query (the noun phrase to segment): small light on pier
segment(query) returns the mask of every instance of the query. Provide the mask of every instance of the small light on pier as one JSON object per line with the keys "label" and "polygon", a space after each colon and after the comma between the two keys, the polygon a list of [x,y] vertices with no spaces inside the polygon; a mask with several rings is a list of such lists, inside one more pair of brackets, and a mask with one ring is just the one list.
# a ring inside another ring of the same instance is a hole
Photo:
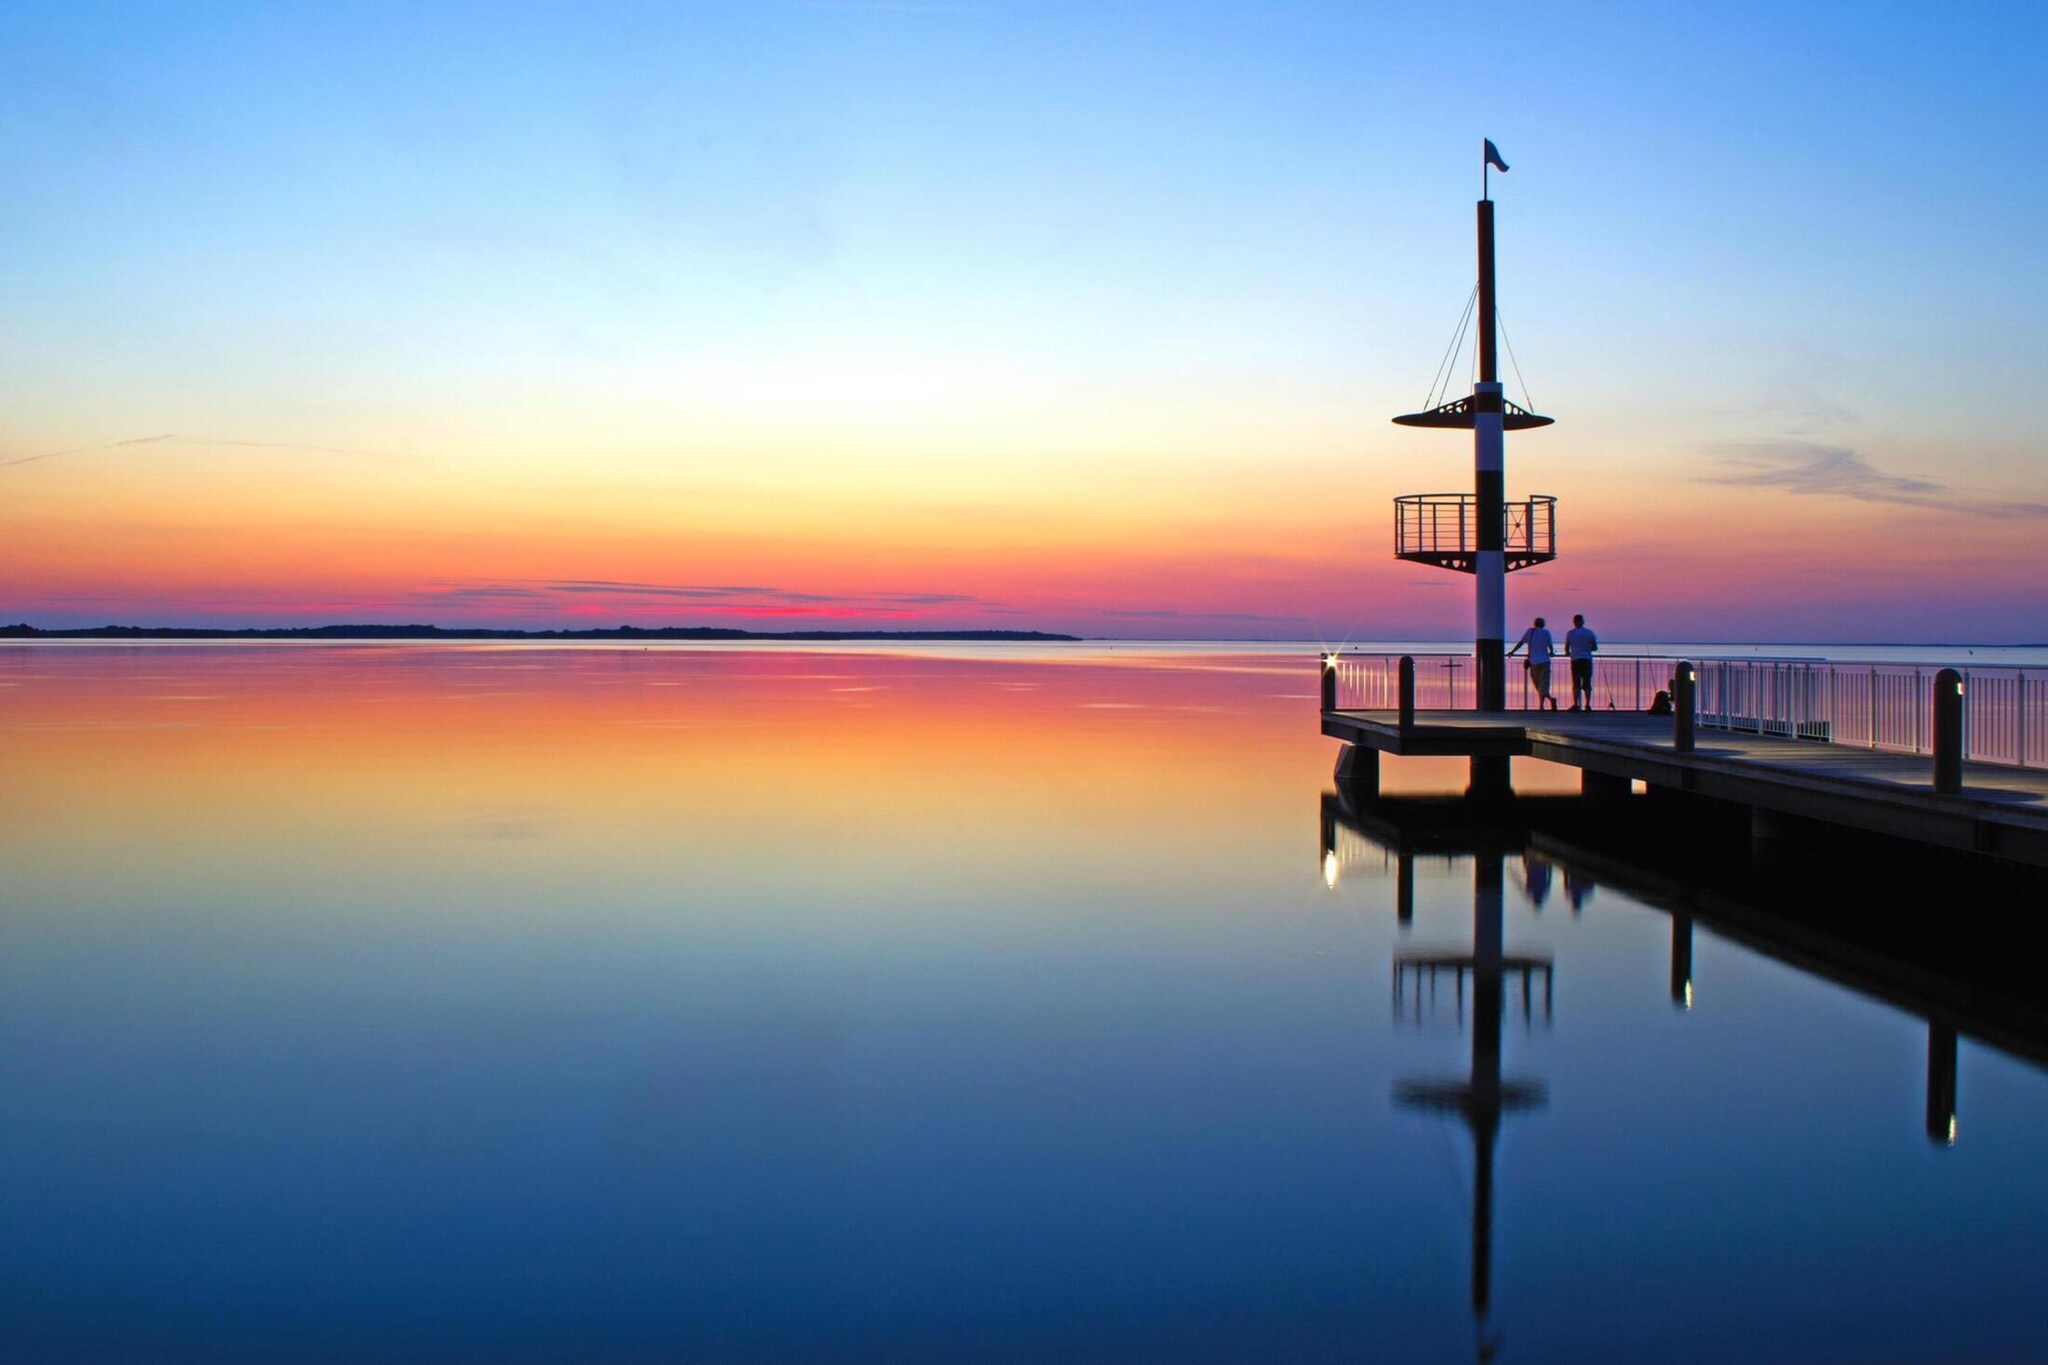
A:
{"label": "small light on pier", "polygon": [[1682,1008],[1686,1011],[1690,1011],[1693,1007],[1694,1001],[1694,990],[1693,983],[1689,980],[1684,983],[1683,990]]}
{"label": "small light on pier", "polygon": [[1334,671],[1338,663],[1338,655],[1334,653],[1326,653],[1321,656],[1324,671]]}
{"label": "small light on pier", "polygon": [[1338,858],[1334,850],[1325,851],[1322,862],[1322,877],[1327,888],[1333,890],[1338,886],[1340,868]]}

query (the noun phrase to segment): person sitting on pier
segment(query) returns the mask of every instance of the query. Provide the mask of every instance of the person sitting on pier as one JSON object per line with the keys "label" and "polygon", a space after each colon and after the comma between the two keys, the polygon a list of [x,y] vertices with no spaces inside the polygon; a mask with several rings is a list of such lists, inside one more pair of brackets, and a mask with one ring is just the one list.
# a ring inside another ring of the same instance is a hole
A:
{"label": "person sitting on pier", "polygon": [[1555,652],[1553,637],[1546,627],[1545,618],[1536,617],[1533,624],[1507,652],[1509,658],[1525,647],[1529,650],[1525,667],[1538,695],[1538,709],[1559,709],[1550,688],[1551,661]]}
{"label": "person sitting on pier", "polygon": [[1584,615],[1575,615],[1573,628],[1566,634],[1565,645],[1570,661],[1572,679],[1573,703],[1569,709],[1575,712],[1583,709],[1590,711],[1593,707],[1593,654],[1599,649],[1595,633],[1586,627]]}

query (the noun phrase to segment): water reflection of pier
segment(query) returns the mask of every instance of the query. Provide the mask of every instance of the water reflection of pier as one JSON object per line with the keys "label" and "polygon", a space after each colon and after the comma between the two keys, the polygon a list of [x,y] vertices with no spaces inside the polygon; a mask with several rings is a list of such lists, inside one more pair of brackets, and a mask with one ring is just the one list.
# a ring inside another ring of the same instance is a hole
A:
{"label": "water reflection of pier", "polygon": [[[1439,974],[1450,974],[1454,979],[1457,1019],[1462,1028],[1465,1018],[1466,977],[1470,973],[1476,986],[1484,968],[1477,954],[1424,952],[1396,954],[1394,961],[1393,999],[1396,1016],[1402,1016],[1404,1003],[1411,1001],[1418,1021],[1424,1010],[1425,992],[1429,1004],[1435,1003]],[[1553,1009],[1553,964],[1548,955],[1502,955],[1498,966],[1504,986],[1519,980],[1522,1018],[1525,1024],[1533,1022],[1533,978],[1541,974],[1545,1023],[1549,1022]]]}
{"label": "water reflection of pier", "polygon": [[[2009,951],[2010,924],[1994,913],[2007,904],[2038,898],[2039,879],[2027,871],[1988,869],[1979,885],[1969,865],[1892,848],[1884,858],[1858,848],[1783,865],[1757,866],[1748,850],[1746,827],[1692,827],[1672,838],[1668,811],[1643,819],[1624,803],[1595,804],[1576,796],[1527,796],[1489,807],[1452,797],[1355,797],[1328,792],[1321,809],[1322,871],[1334,887],[1351,868],[1392,866],[1398,923],[1413,924],[1415,867],[1421,861],[1470,857],[1481,870],[1520,858],[1534,899],[1556,869],[1575,909],[1603,885],[1672,916],[1668,990],[1673,1005],[1688,1010],[1695,1004],[1694,926],[1705,925],[1721,938],[1883,1002],[1925,1021],[1927,1041],[1924,1125],[1928,1137],[1943,1146],[1957,1140],[1957,1042],[1966,1037],[2037,1065],[2048,1066],[2048,1009],[2027,969]],[[1953,932],[1931,942],[1919,917],[1924,898],[1937,896],[1951,908]],[[1984,922],[1974,934],[1960,925],[1974,909]]]}
{"label": "water reflection of pier", "polygon": [[[1694,1008],[1694,928],[1702,924],[1721,938],[1903,1010],[1927,1024],[1924,1132],[1941,1147],[1957,1140],[1957,1044],[1963,1036],[2039,1065],[2048,1065],[2048,1011],[2029,969],[2009,951],[2010,922],[1996,914],[2005,905],[2038,902],[2039,876],[1874,845],[1852,845],[1783,864],[1756,850],[1745,821],[1718,826],[1703,810],[1686,811],[1699,820],[1673,822],[1669,803],[1541,796],[1482,803],[1459,797],[1384,797],[1332,792],[1321,799],[1320,848],[1322,876],[1332,889],[1357,870],[1392,875],[1396,920],[1405,932],[1415,924],[1416,869],[1433,861],[1471,867],[1473,924],[1470,948],[1399,952],[1394,956],[1392,991],[1396,1018],[1418,1018],[1449,995],[1470,1041],[1469,1065],[1462,1076],[1399,1079],[1392,1095],[1401,1108],[1458,1119],[1472,1136],[1474,1161],[1471,1213],[1471,1302],[1480,1360],[1492,1359],[1502,1340],[1490,1322],[1497,1149],[1505,1118],[1541,1108],[1549,1098],[1542,1081],[1504,1074],[1502,1040],[1514,1002],[1528,1027],[1551,1017],[1555,968],[1547,954],[1508,950],[1503,912],[1508,870],[1518,860],[1529,901],[1540,912],[1558,878],[1575,914],[1605,885],[1670,916],[1668,997],[1679,1010]],[[1922,900],[1937,893],[1951,910],[1957,931],[1936,946],[1925,935]],[[1432,991],[1447,977],[1451,991]]]}

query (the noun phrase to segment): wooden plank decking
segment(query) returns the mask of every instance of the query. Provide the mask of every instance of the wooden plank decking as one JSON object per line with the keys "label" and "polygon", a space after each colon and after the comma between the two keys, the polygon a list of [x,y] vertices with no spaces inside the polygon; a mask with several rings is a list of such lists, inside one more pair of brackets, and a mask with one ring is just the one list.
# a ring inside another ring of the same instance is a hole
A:
{"label": "wooden plank decking", "polygon": [[1369,750],[1395,755],[1527,756],[1572,766],[1600,776],[1643,781],[1651,787],[1737,802],[1761,811],[1817,820],[2048,866],[2048,772],[1975,763],[1965,765],[1961,795],[1934,793],[1930,758],[1809,741],[1700,729],[1692,753],[1675,751],[1671,718],[1617,712],[1418,712],[1412,725],[1404,728],[1393,711],[1324,711],[1322,733]]}

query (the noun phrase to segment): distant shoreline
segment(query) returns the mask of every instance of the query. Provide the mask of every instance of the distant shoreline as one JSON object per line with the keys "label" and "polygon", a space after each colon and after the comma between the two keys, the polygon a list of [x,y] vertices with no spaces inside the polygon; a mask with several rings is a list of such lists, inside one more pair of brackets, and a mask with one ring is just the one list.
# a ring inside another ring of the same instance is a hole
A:
{"label": "distant shoreline", "polygon": [[[850,630],[757,631],[728,627],[619,627],[576,629],[525,629],[398,624],[340,624],[304,627],[179,627],[113,625],[71,628],[43,628],[24,623],[0,625],[0,641],[210,641],[271,640],[327,642],[365,641],[712,642],[956,642],[1085,643],[1112,645],[1196,644],[1306,647],[1321,651],[1456,653],[1471,648],[1468,640],[1369,640],[1339,646],[1311,638],[1261,637],[1150,637],[1088,636],[1033,630],[977,629],[924,631]],[[2045,650],[2048,642],[2004,643],[1964,642],[1701,640],[1613,640],[1607,657],[1620,658],[1647,650],[1669,651],[1674,648],[1760,651],[1795,648],[1806,651],[1896,649],[1922,651]]]}
{"label": "distant shoreline", "polygon": [[766,632],[714,627],[633,627],[540,630],[446,627],[423,625],[344,624],[309,627],[207,628],[119,626],[67,629],[45,629],[21,623],[0,627],[0,640],[67,639],[102,640],[361,640],[710,641],[920,641],[965,642],[1009,641],[1050,642],[1078,641],[1083,637],[1049,632],[1009,630],[898,631],[824,630]]}

